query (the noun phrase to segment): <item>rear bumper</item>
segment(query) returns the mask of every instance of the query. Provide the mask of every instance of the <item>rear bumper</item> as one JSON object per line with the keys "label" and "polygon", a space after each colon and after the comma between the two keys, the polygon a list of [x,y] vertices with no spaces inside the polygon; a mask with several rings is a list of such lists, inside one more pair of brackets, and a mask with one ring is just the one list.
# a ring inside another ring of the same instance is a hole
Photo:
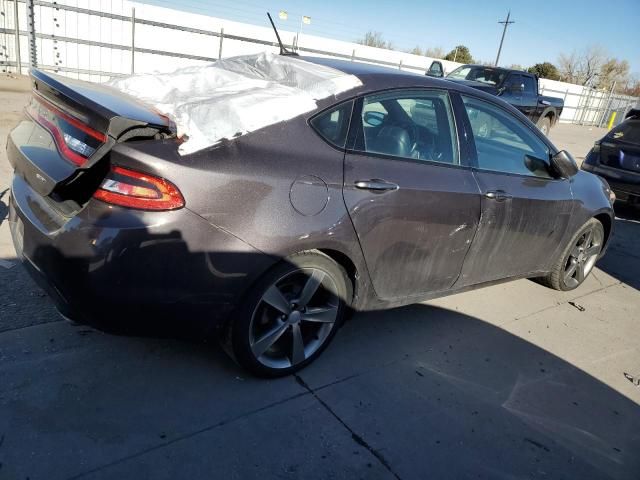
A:
{"label": "rear bumper", "polygon": [[608,182],[612,190],[616,193],[616,197],[621,200],[626,201],[631,197],[640,196],[640,173],[636,173],[630,171],[612,168],[598,164],[593,164],[584,162],[581,168],[586,171],[593,173],[602,177]]}
{"label": "rear bumper", "polygon": [[30,274],[49,294],[63,315],[73,320],[108,329],[169,328],[173,331],[214,328],[226,319],[246,290],[261,273],[275,260],[259,252],[235,237],[217,228],[186,208],[164,212],[144,212],[111,206],[93,199],[73,218],[64,217],[26,183],[21,176],[14,176],[9,211],[9,221],[15,248]]}

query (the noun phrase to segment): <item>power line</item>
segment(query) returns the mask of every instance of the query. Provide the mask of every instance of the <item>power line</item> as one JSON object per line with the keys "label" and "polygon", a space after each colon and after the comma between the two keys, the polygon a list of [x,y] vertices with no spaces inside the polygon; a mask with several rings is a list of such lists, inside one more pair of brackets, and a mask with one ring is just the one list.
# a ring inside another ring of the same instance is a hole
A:
{"label": "power line", "polygon": [[515,23],[515,21],[510,21],[510,11],[508,11],[508,14],[506,20],[497,22],[500,24],[503,24],[504,26],[502,35],[495,63],[495,66],[498,66],[498,64],[503,44],[506,32],[507,29],[509,25]]}

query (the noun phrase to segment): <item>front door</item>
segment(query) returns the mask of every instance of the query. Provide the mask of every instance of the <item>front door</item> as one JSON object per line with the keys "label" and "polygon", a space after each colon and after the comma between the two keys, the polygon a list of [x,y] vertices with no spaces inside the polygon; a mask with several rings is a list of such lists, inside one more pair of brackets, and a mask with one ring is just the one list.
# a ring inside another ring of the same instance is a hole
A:
{"label": "front door", "polygon": [[539,110],[538,99],[537,84],[534,77],[530,75],[525,75],[521,75],[522,85],[522,95],[520,111],[526,115],[532,122],[536,122],[541,112]]}
{"label": "front door", "polygon": [[[469,121],[477,156],[477,167],[474,172],[482,195],[482,214],[480,224],[456,287],[463,286],[545,271],[556,258],[563,246],[562,241],[568,227],[573,204],[569,180],[552,178],[548,171],[549,147],[530,127],[506,110],[490,102],[473,97],[462,96]],[[487,117],[491,118],[488,134],[484,122]]]}
{"label": "front door", "polygon": [[361,99],[354,112],[350,147],[345,157],[344,200],[357,234],[375,291],[381,299],[392,300],[450,288],[457,279],[480,217],[480,199],[477,185],[470,167],[461,165],[456,132],[449,95],[444,91],[428,89],[419,90],[413,89],[376,94]]}

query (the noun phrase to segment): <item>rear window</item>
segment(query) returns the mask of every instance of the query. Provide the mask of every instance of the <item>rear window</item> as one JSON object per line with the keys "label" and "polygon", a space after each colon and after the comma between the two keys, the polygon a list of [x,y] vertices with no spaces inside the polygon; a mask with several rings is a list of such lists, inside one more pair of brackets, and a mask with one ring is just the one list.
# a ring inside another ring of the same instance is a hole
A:
{"label": "rear window", "polygon": [[353,102],[349,101],[333,109],[324,112],[313,118],[310,123],[316,132],[329,143],[339,148],[345,147],[351,114],[353,106]]}
{"label": "rear window", "polygon": [[640,144],[640,119],[628,119],[614,128],[607,134],[607,138],[611,140],[618,140],[630,143]]}

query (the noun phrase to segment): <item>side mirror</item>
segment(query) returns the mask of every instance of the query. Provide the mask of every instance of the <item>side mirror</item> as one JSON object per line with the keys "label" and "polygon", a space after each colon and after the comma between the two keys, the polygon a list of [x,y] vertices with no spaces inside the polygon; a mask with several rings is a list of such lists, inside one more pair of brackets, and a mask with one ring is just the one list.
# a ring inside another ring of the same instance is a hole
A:
{"label": "side mirror", "polygon": [[375,127],[379,126],[383,123],[385,118],[385,114],[381,112],[375,111],[369,111],[364,113],[363,120],[366,124]]}
{"label": "side mirror", "polygon": [[550,164],[553,175],[560,178],[569,178],[575,175],[579,170],[577,165],[570,153],[565,150],[562,150],[551,157]]}
{"label": "side mirror", "polygon": [[524,163],[527,169],[538,176],[551,175],[548,162],[542,159],[529,155],[524,155]]}

